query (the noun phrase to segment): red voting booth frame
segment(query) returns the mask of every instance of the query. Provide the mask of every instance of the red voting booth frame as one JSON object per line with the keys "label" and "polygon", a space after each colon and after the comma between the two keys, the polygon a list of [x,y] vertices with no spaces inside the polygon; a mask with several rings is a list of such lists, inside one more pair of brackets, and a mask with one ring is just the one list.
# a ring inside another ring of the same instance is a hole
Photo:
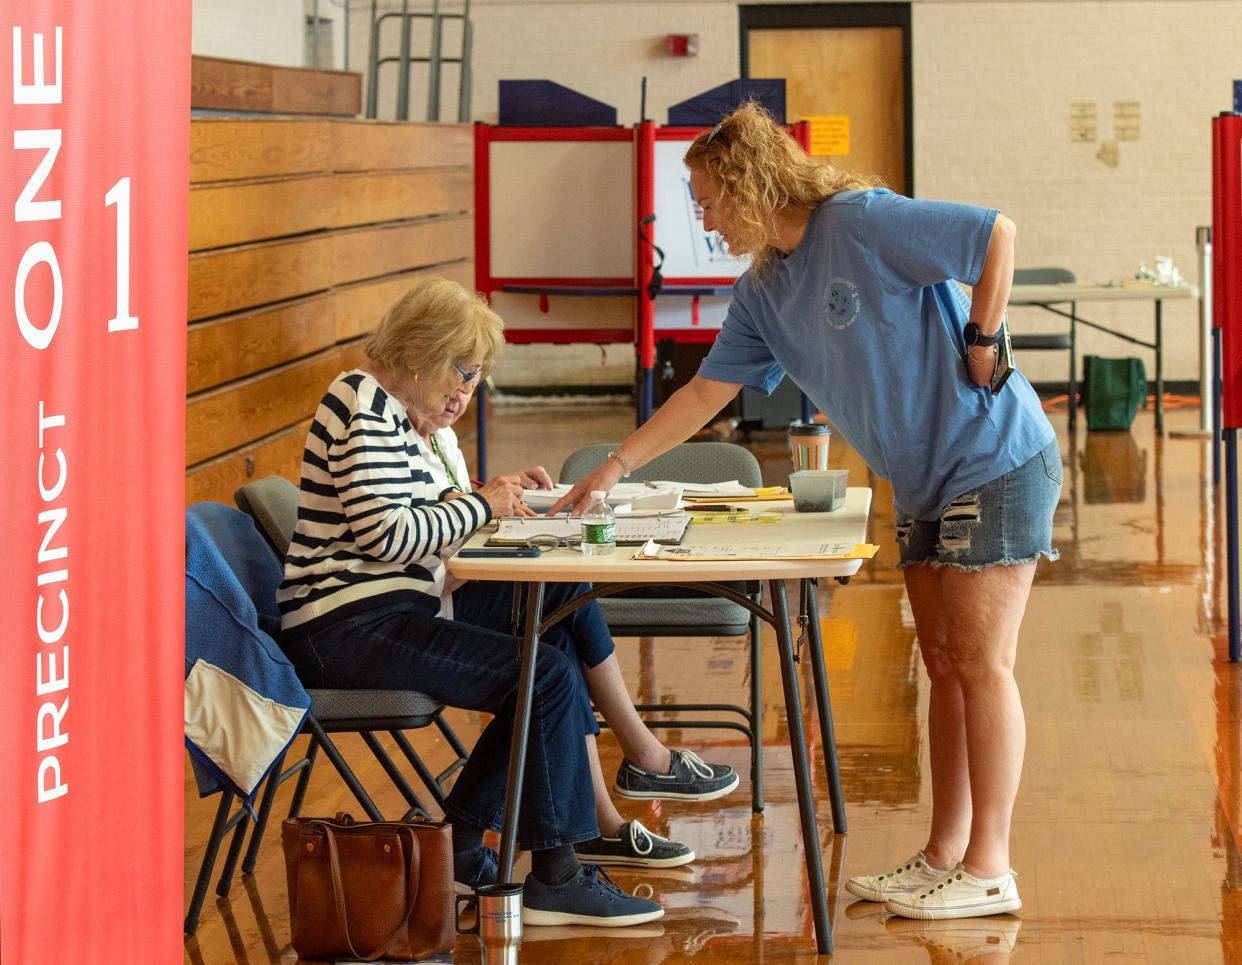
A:
{"label": "red voting booth frame", "polygon": [[1212,121],[1213,169],[1213,283],[1212,300],[1217,382],[1220,388],[1219,423],[1225,446],[1227,546],[1228,641],[1230,662],[1242,660],[1242,635],[1239,630],[1239,575],[1237,464],[1237,431],[1242,425],[1242,114],[1224,113]]}
{"label": "red voting booth frame", "polygon": [[[657,141],[690,141],[709,128],[661,127],[647,120],[629,128],[569,127],[504,127],[475,124],[475,255],[476,289],[489,298],[498,291],[540,295],[542,308],[546,311],[548,295],[628,295],[636,298],[633,328],[507,328],[506,340],[515,344],[607,344],[634,341],[637,364],[636,421],[641,426],[653,413],[653,375],[656,355],[655,298],[661,295],[691,298],[692,327],[661,330],[661,336],[684,342],[712,342],[717,330],[696,325],[701,296],[728,293],[737,278],[731,276],[686,278],[665,276],[657,294],[652,285],[656,265],[652,234],[640,229],[652,224],[655,214],[656,177],[655,146]],[[603,277],[498,277],[491,274],[491,144],[497,142],[553,142],[558,141],[597,141],[626,142],[634,144],[633,183],[635,202],[632,223],[626,226],[634,241],[634,270],[631,276]],[[477,403],[478,460],[477,473],[486,478],[486,408],[482,385]],[[810,124],[804,121],[789,126],[790,133],[805,151],[810,147]]]}
{"label": "red voting booth frame", "polygon": [[6,200],[0,246],[8,306],[0,336],[3,363],[0,495],[6,522],[0,574],[5,603],[0,609],[0,815],[0,960],[9,963],[88,961],[92,963],[173,962],[183,956],[179,924],[183,887],[184,437],[190,58],[190,0],[132,0],[121,4],[28,0],[10,6],[0,41],[0,113],[4,118],[0,192]]}

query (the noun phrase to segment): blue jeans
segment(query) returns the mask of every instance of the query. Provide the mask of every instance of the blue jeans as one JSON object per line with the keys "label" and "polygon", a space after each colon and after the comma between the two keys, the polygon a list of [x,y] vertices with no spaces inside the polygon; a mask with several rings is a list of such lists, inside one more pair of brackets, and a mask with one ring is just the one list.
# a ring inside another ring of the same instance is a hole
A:
{"label": "blue jeans", "polygon": [[[554,647],[573,659],[576,665],[594,668],[610,656],[616,648],[598,602],[594,601],[579,608],[541,636],[541,642]],[[525,585],[509,583],[470,581],[453,592],[453,620],[501,632],[511,632],[514,593],[519,592],[524,606]],[[542,613],[546,615],[590,589],[590,584],[545,583]],[[585,733],[597,736],[600,732],[584,679],[581,691]],[[523,632],[524,625],[517,628],[518,633]]]}
{"label": "blue jeans", "polygon": [[1019,468],[953,499],[936,520],[917,520],[899,513],[896,518],[896,533],[900,556],[899,568],[922,563],[965,570],[981,570],[994,565],[1036,562],[1041,555],[1055,561],[1060,555],[1051,543],[1054,513],[1059,501],[1063,475],[1058,441],[1054,441]]}
{"label": "blue jeans", "polygon": [[[304,685],[310,688],[414,689],[448,705],[495,715],[480,735],[446,802],[447,817],[474,827],[501,830],[508,762],[519,672],[519,643],[510,632],[512,585],[480,582],[456,604],[468,584],[454,594],[455,621],[433,617],[419,604],[392,604],[303,633],[286,634],[282,644]],[[591,839],[599,835],[584,735],[597,732],[572,631],[595,625],[592,617],[578,615],[551,629],[538,649],[518,838],[523,849],[538,850]],[[549,612],[581,587],[548,585],[544,612]],[[601,641],[592,635],[583,646],[593,654]]]}

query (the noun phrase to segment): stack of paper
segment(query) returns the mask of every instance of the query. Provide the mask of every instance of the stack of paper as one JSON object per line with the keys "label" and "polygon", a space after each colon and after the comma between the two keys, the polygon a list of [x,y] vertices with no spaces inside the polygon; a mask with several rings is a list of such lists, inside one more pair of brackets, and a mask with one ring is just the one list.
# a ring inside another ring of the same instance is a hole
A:
{"label": "stack of paper", "polygon": [[648,541],[635,555],[635,559],[650,559],[692,561],[733,560],[854,559],[871,559],[879,549],[877,545],[802,541],[761,545],[741,546],[722,544],[714,545],[670,546]]}
{"label": "stack of paper", "polygon": [[[626,506],[632,511],[647,510],[671,510],[679,507],[682,491],[681,484],[671,483],[659,485],[655,487],[640,483],[618,483],[608,494],[605,501],[617,511]],[[560,484],[546,490],[534,489],[524,490],[523,499],[526,505],[538,512],[545,512],[573,488],[567,484]]]}
{"label": "stack of paper", "polygon": [[[690,521],[689,515],[681,512],[639,513],[616,517],[616,536],[618,545],[643,545],[678,544],[684,536]],[[531,537],[553,537],[561,541],[581,535],[583,521],[579,518],[559,515],[552,517],[505,517],[500,520],[497,530],[487,541],[487,545],[525,545]]]}
{"label": "stack of paper", "polygon": [[680,486],[684,497],[690,499],[697,499],[714,497],[723,499],[746,498],[753,498],[756,494],[756,490],[742,485],[736,480],[714,483],[693,483],[657,482],[649,484],[658,487],[671,487]]}

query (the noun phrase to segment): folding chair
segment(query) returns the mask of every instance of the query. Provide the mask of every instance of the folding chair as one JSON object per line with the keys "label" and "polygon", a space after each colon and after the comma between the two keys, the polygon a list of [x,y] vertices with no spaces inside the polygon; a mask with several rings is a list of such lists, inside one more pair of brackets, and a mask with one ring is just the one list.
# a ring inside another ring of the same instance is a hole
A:
{"label": "folding chair", "polygon": [[[277,790],[289,779],[297,777],[288,817],[299,816],[312,770],[319,752],[323,751],[370,820],[383,820],[383,814],[328,735],[357,732],[409,806],[404,816],[431,816],[429,811],[375,735],[386,731],[443,811],[446,783],[465,763],[469,752],[442,716],[443,705],[423,693],[403,690],[308,689],[312,707],[302,730],[311,737],[306,756],[286,769],[279,760],[268,777],[256,816],[255,828],[242,865],[243,873],[253,873]],[[283,560],[291,540],[297,516],[298,491],[286,478],[269,476],[246,485],[233,495],[238,508],[252,517],[278,559]],[[210,874],[223,835],[234,828],[234,836],[215,892],[224,898],[228,893],[246,831],[245,810],[228,819],[227,802],[222,800],[199,878],[202,892]],[[435,724],[456,757],[440,774],[433,773],[415,750],[404,732]],[[202,897],[186,918],[186,934],[194,933]]]}
{"label": "folding chair", "polygon": [[[242,866],[245,873],[253,873],[277,789],[294,776],[298,777],[288,815],[295,818],[300,812],[314,763],[321,749],[371,820],[383,820],[383,815],[330,738],[331,733],[358,733],[407,803],[406,815],[431,816],[425,805],[380,743],[375,733],[387,731],[442,809],[444,804],[444,783],[464,764],[467,753],[454,732],[440,719],[442,705],[422,693],[407,691],[333,689],[308,691],[312,705],[302,730],[311,737],[306,756],[285,770],[283,756],[272,765],[257,812],[254,831]],[[227,898],[251,814],[243,807],[229,815],[235,795],[225,789],[222,793],[184,924],[185,935],[195,933],[206,891],[224,835],[233,830],[231,843],[215,892]],[[297,492],[285,479],[265,480],[252,484],[234,497],[255,521],[267,544],[283,560],[296,518]],[[440,775],[433,774],[413,748],[403,731],[424,727],[437,722],[456,757]]]}
{"label": "folding chair", "polygon": [[[1011,333],[1011,343],[1016,353],[1026,351],[1068,351],[1069,365],[1067,386],[1069,419],[1072,426],[1076,421],[1077,394],[1076,359],[1076,302],[1070,302],[1070,324],[1068,330],[1061,332],[1018,334]],[[1014,285],[1027,284],[1051,285],[1076,282],[1076,276],[1068,269],[1052,267],[1043,268],[1015,269],[1013,280]]]}
{"label": "folding chair", "polygon": [[[695,719],[647,720],[648,727],[691,729],[731,729],[746,735],[751,751],[752,811],[763,811],[762,719],[762,658],[760,620],[743,607],[727,600],[676,587],[640,587],[598,600],[609,626],[617,636],[739,636],[749,633],[751,679],[749,709],[733,704],[636,704],[639,713],[670,712],[735,714],[743,720]],[[743,447],[722,441],[681,444],[632,473],[631,481],[662,480],[692,482],[737,480],[742,486],[762,486],[761,468],[753,455]],[[602,463],[617,444],[597,444],[578,449],[567,458],[560,472],[560,483],[575,483]],[[748,581],[727,584],[732,588],[757,600],[761,591],[760,583]]]}

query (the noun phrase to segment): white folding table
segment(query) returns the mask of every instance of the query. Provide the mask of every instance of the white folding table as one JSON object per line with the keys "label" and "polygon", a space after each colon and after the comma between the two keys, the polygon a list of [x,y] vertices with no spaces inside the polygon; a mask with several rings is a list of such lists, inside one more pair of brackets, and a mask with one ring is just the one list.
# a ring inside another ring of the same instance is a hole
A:
{"label": "white folding table", "polygon": [[[1154,350],[1156,362],[1156,397],[1155,426],[1158,434],[1163,432],[1163,351],[1162,308],[1164,300],[1185,300],[1199,297],[1198,290],[1191,286],[1139,286],[1131,287],[1068,283],[1051,284],[1013,285],[1008,304],[1012,306],[1034,306],[1070,320],[1071,375],[1068,396],[1069,425],[1076,426],[1076,327],[1081,324],[1134,344]],[[1083,301],[1154,302],[1154,342],[1148,342],[1084,318],[1077,312],[1077,303]],[[1059,306],[1069,305],[1069,312]]]}
{"label": "white folding table", "polygon": [[[799,615],[811,660],[835,833],[845,833],[846,824],[816,597],[817,579],[830,578],[845,584],[860,568],[863,560],[822,558],[706,561],[635,559],[635,548],[621,546],[612,555],[589,557],[570,549],[549,550],[536,558],[450,558],[448,572],[461,579],[526,583],[519,677],[501,845],[499,881],[511,880],[534,679],[536,646],[541,633],[590,601],[617,593],[636,584],[676,584],[736,602],[775,628],[818,951],[832,952],[832,938],[796,663],[801,655],[795,651],[785,580],[801,580],[802,611]],[[739,547],[808,540],[853,545],[865,543],[871,495],[869,488],[849,488],[844,505],[833,513],[796,513],[788,500],[743,504],[757,511],[777,510],[782,514],[779,522],[691,524],[682,545],[690,547],[726,543]],[[591,582],[592,588],[552,613],[543,614],[543,585],[560,582]],[[769,584],[769,609],[724,584],[736,580],[763,580]],[[490,535],[490,525],[474,535],[465,546],[481,547]]]}

